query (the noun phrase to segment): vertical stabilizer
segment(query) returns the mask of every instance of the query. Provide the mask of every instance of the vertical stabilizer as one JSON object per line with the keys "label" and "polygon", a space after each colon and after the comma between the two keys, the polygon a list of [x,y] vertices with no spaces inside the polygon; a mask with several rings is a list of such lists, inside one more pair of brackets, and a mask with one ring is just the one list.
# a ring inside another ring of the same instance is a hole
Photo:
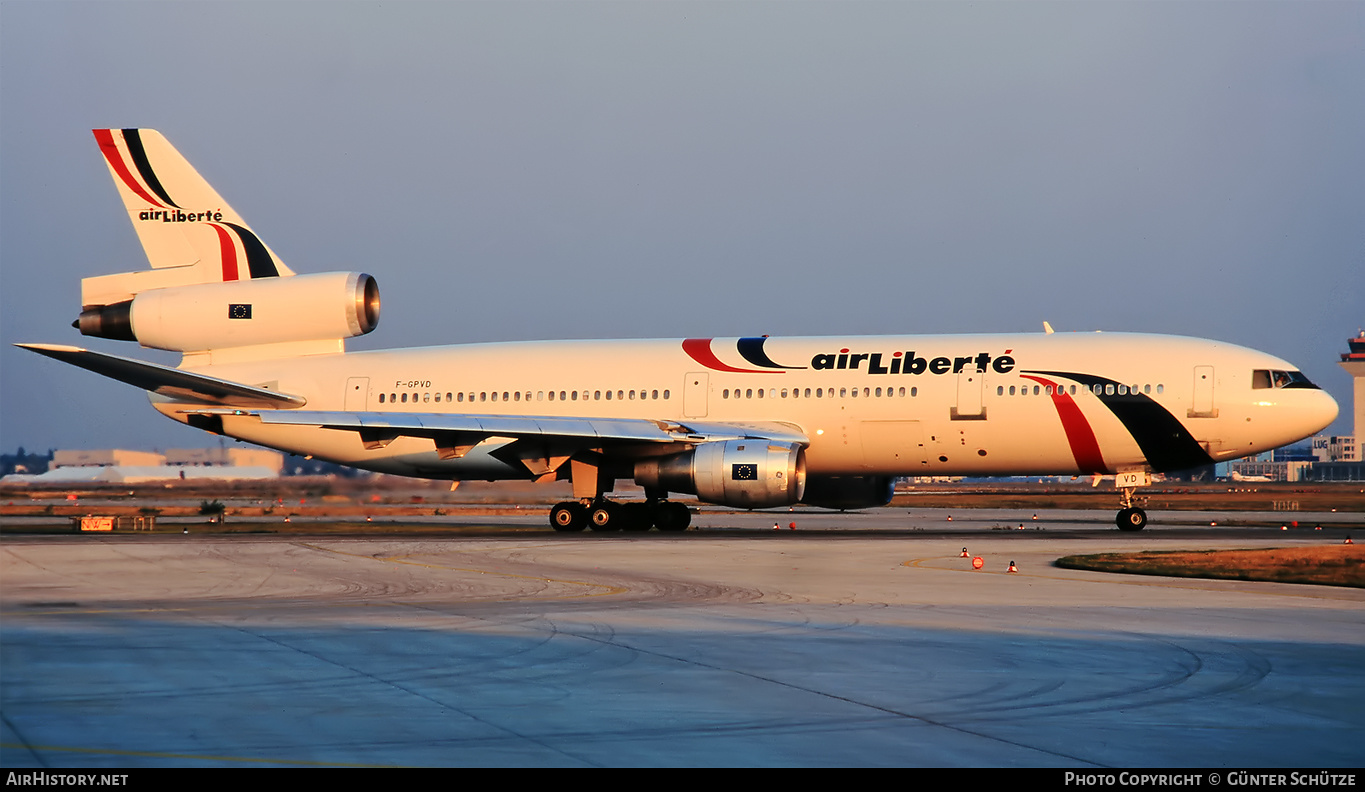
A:
{"label": "vertical stabilizer", "polygon": [[236,213],[159,132],[148,129],[99,129],[92,130],[151,266],[152,270],[89,278],[82,281],[82,304],[86,308],[126,301],[141,291],[157,288],[289,276],[293,274]]}

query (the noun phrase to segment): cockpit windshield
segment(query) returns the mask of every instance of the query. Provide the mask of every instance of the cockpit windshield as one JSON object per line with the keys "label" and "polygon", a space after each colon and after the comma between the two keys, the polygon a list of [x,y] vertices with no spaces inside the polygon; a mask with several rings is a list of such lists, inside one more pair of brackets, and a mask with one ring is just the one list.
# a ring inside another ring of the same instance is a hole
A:
{"label": "cockpit windshield", "polygon": [[1265,370],[1253,370],[1252,385],[1253,389],[1284,388],[1319,389],[1308,378],[1299,371]]}

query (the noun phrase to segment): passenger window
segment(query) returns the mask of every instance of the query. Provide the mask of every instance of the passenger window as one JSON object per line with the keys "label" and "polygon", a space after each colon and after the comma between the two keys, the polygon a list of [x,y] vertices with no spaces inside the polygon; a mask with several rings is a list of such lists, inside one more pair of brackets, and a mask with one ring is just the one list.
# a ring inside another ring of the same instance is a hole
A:
{"label": "passenger window", "polygon": [[380,404],[384,404],[385,402],[385,397],[386,395],[382,393],[379,394],[379,399],[378,399]]}

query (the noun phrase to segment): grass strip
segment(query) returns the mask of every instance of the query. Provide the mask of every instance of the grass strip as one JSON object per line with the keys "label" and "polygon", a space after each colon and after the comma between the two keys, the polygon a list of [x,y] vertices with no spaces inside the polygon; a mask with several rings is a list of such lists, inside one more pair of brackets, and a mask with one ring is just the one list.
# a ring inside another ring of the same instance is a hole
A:
{"label": "grass strip", "polygon": [[1158,551],[1067,556],[1057,560],[1056,564],[1064,568],[1130,574],[1293,583],[1365,588],[1365,545],[1346,544],[1304,547],[1197,551]]}

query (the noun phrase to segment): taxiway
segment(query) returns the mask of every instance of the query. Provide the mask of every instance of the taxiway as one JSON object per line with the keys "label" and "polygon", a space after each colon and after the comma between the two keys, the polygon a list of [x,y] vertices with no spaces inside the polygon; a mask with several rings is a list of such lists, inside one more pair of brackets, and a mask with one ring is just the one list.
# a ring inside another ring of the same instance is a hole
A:
{"label": "taxiway", "polygon": [[[1365,753],[1365,590],[1108,575],[1052,567],[1061,555],[1115,550],[1269,546],[1316,541],[1314,537],[1166,539],[1160,535],[988,532],[949,535],[742,535],[484,536],[429,539],[215,536],[6,537],[0,545],[0,763],[7,767],[219,765],[784,766],[800,765],[1168,767],[1359,766]],[[963,545],[986,562],[980,572],[959,556]]]}

